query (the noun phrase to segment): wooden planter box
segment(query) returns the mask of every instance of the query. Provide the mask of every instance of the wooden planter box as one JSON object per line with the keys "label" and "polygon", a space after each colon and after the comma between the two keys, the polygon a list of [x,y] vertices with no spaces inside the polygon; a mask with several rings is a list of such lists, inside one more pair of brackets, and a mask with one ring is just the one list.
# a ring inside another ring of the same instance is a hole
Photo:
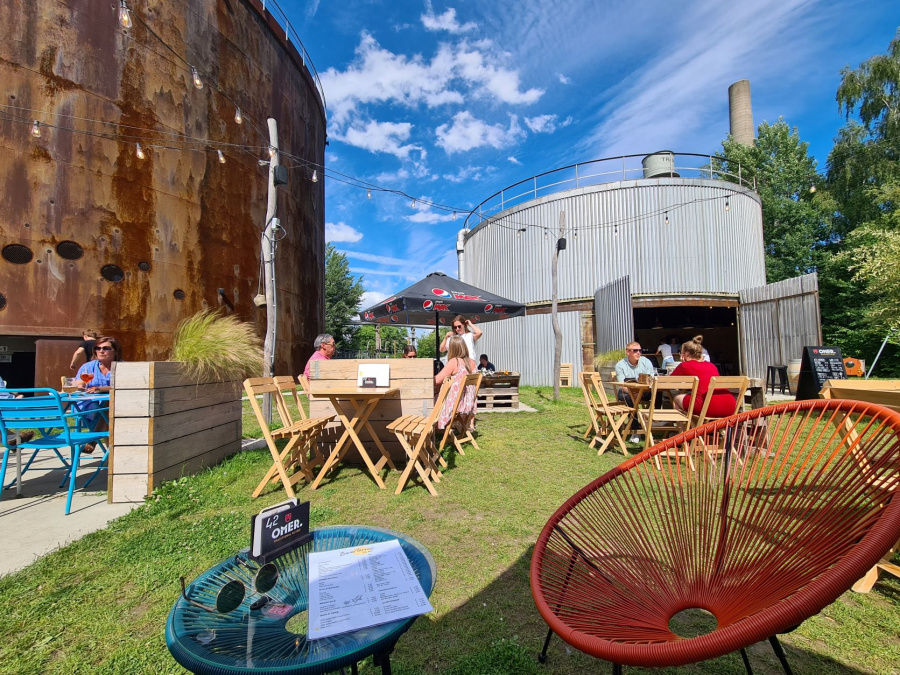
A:
{"label": "wooden planter box", "polygon": [[483,378],[481,387],[478,394],[477,409],[484,410],[505,408],[514,409],[519,409],[519,387],[520,375],[496,375]]}
{"label": "wooden planter box", "polygon": [[163,481],[175,479],[215,464],[241,449],[241,382],[204,381],[199,383],[184,376],[179,362],[119,362],[114,365],[114,386],[111,398],[111,419],[108,493],[110,502],[141,501]]}

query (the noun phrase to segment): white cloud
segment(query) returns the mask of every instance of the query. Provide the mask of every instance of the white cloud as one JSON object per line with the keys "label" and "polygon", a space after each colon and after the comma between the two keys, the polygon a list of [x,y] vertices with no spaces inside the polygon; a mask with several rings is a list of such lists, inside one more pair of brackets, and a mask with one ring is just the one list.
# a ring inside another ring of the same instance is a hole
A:
{"label": "white cloud", "polygon": [[[737,79],[767,77],[783,82],[790,64],[796,62],[795,54],[807,54],[812,40],[809,23],[814,14],[811,0],[771,0],[751,6],[735,5],[730,12],[721,12],[721,6],[713,0],[686,5],[689,9],[670,30],[673,48],[661,50],[660,55],[626,77],[598,113],[600,122],[582,145],[582,149],[600,156],[625,154],[689,143],[708,136],[707,129],[712,120],[721,120],[727,104],[727,87]],[[728,40],[707,41],[708,35],[728,35]]]}
{"label": "white cloud", "polygon": [[443,174],[442,178],[452,183],[461,183],[467,181],[476,181],[482,179],[482,168],[469,165],[468,166],[460,167],[457,172],[450,174]]}
{"label": "white cloud", "polygon": [[534,133],[551,133],[555,131],[557,127],[556,123],[557,115],[546,114],[530,118],[526,117],[524,121],[527,127]]}
{"label": "white cloud", "polygon": [[498,149],[512,144],[524,136],[524,132],[519,125],[516,115],[510,115],[509,127],[505,127],[501,124],[490,124],[474,117],[468,110],[454,115],[452,124],[441,124],[435,131],[436,137],[436,144],[450,154],[461,152],[485,146],[489,146]]}
{"label": "white cloud", "polygon": [[350,122],[360,106],[386,103],[413,106],[423,104],[430,108],[465,103],[470,96],[508,104],[531,104],[542,96],[543,90],[535,88],[522,91],[518,70],[508,68],[505,64],[512,57],[499,51],[492,42],[485,40],[471,43],[464,41],[454,45],[442,43],[430,61],[419,55],[396,54],[381,47],[371,34],[364,32],[356,49],[354,61],[343,72],[331,67],[320,76],[328,97],[330,125],[339,131]]}
{"label": "white cloud", "polygon": [[342,133],[335,133],[334,137],[356,147],[362,148],[374,152],[385,152],[402,159],[408,158],[412,151],[418,151],[422,160],[427,155],[426,151],[423,147],[413,144],[402,144],[409,138],[412,127],[411,123],[381,122],[370,120],[363,126],[352,126]]}
{"label": "white cloud", "polygon": [[359,241],[363,238],[363,234],[357,230],[343,222],[333,223],[326,222],[325,229],[325,238],[327,243],[354,243]]}
{"label": "white cloud", "polygon": [[326,156],[326,162],[330,164],[336,163],[340,160],[339,159],[338,155],[334,153],[327,153]]}
{"label": "white cloud", "polygon": [[357,259],[369,262],[385,265],[405,266],[409,265],[409,261],[397,258],[366,253],[362,252],[346,250],[340,250],[339,252],[352,259]]}
{"label": "white cloud", "polygon": [[388,183],[405,180],[411,175],[408,170],[404,168],[401,168],[393,172],[383,172],[375,176],[375,181],[379,183]]}
{"label": "white cloud", "polygon": [[429,211],[421,211],[407,218],[408,221],[415,223],[421,223],[428,224],[451,221],[453,217],[451,213]]}
{"label": "white cloud", "polygon": [[461,44],[456,59],[464,79],[470,82],[480,84],[480,94],[509,104],[530,104],[536,102],[543,94],[545,90],[534,88],[524,91],[520,91],[520,80],[518,71],[505,69],[488,62],[485,52],[485,43],[481,42],[474,45]]}
{"label": "white cloud", "polygon": [[517,159],[517,158],[513,156],[508,156],[508,161],[513,164],[521,166],[522,162]]}
{"label": "white cloud", "polygon": [[423,26],[430,31],[438,31],[443,30],[455,34],[466,32],[473,30],[478,26],[473,22],[459,23],[456,17],[456,10],[453,8],[448,8],[442,15],[435,15],[433,10],[432,3],[428,0],[426,4],[427,13],[420,16]]}
{"label": "white cloud", "polygon": [[563,85],[567,85],[571,83],[571,80],[567,77],[561,73],[558,73],[557,76],[559,80],[559,82],[563,84]]}

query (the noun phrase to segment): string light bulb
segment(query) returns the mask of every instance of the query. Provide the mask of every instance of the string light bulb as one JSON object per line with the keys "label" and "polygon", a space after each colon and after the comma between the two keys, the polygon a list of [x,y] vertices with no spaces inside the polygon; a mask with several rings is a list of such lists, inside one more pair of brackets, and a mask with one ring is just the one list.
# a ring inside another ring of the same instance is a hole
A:
{"label": "string light bulb", "polygon": [[194,86],[199,90],[203,88],[203,83],[195,66],[191,66],[191,74]]}
{"label": "string light bulb", "polygon": [[574,231],[573,236],[574,234],[574,239],[576,239],[577,241],[578,236],[577,227]]}
{"label": "string light bulb", "polygon": [[618,237],[618,228],[616,224],[614,227],[614,236]]}
{"label": "string light bulb", "polygon": [[670,223],[668,216],[668,215],[667,211],[665,214],[665,218],[664,222],[667,227]]}
{"label": "string light bulb", "polygon": [[371,200],[372,198],[372,194],[371,189],[367,189],[367,199]]}
{"label": "string light bulb", "polygon": [[145,159],[145,154],[142,147],[140,143],[136,143],[136,154],[137,158],[141,160]]}
{"label": "string light bulb", "polygon": [[730,209],[730,207],[728,198],[727,197],[725,202],[724,209],[727,213]]}
{"label": "string light bulb", "polygon": [[311,181],[314,183],[318,183],[318,178],[317,171],[318,170],[314,169],[311,177]]}
{"label": "string light bulb", "polygon": [[130,10],[127,5],[125,0],[120,0],[120,5],[118,13],[118,19],[121,26],[126,29],[131,28],[133,24]]}
{"label": "string light bulb", "polygon": [[414,197],[411,201],[411,208],[416,208],[416,200]]}
{"label": "string light bulb", "polygon": [[219,163],[224,164],[226,161],[224,156],[221,150],[217,150],[218,159]]}
{"label": "string light bulb", "polygon": [[548,239],[548,234],[549,234],[547,229],[545,227],[544,231],[544,235],[545,239]]}
{"label": "string light bulb", "polygon": [[36,138],[41,138],[40,122],[38,120],[34,120],[31,130],[31,135]]}
{"label": "string light bulb", "polygon": [[236,109],[234,119],[237,124],[242,124],[243,120],[241,109],[237,106]]}
{"label": "string light bulb", "polygon": [[457,215],[456,211],[453,211],[452,216],[452,220],[455,221],[457,220]]}
{"label": "string light bulb", "polygon": [[268,153],[270,158],[274,158],[276,154],[277,150],[274,146],[270,145],[268,148]]}

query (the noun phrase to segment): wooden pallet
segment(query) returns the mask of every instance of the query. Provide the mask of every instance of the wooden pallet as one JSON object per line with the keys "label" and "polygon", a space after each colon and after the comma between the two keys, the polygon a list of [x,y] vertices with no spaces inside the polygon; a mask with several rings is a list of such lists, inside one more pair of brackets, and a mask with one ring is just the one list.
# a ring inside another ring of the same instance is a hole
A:
{"label": "wooden pallet", "polygon": [[501,408],[518,409],[519,405],[518,389],[513,390],[509,388],[502,388],[497,390],[491,389],[483,389],[479,390],[477,408],[480,409],[497,409]]}

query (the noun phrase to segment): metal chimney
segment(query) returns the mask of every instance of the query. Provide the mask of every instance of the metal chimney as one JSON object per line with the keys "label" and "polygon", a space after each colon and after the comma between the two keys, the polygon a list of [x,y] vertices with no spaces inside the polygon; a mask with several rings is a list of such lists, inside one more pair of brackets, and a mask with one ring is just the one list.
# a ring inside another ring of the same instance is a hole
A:
{"label": "metal chimney", "polygon": [[755,129],[753,120],[749,80],[744,79],[733,83],[728,90],[729,97],[730,129],[731,135],[736,142],[748,146],[755,145]]}

